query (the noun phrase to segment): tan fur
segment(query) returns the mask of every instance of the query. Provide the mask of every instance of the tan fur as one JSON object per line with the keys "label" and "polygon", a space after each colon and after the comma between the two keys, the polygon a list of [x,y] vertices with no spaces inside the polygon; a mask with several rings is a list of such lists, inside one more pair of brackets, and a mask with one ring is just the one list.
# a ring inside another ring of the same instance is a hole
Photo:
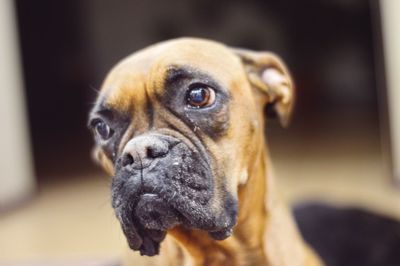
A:
{"label": "tan fur", "polygon": [[[273,177],[269,172],[270,166],[264,138],[263,104],[273,101],[277,104],[277,111],[286,122],[293,105],[293,97],[283,102],[282,86],[289,88],[290,96],[293,96],[293,88],[289,74],[279,59],[265,54],[258,58],[256,53],[240,50],[233,50],[216,42],[185,38],[166,42],[147,48],[125,59],[114,68],[105,80],[100,96],[105,98],[108,105],[119,111],[131,113],[133,118],[129,137],[125,136],[121,142],[121,149],[132,135],[148,130],[145,109],[146,101],[151,101],[155,108],[154,121],[154,128],[163,128],[166,121],[172,122],[180,127],[186,127],[158,103],[155,96],[163,94],[165,76],[169,68],[178,65],[183,65],[202,70],[217,78],[219,83],[228,88],[232,97],[229,110],[231,121],[228,131],[221,139],[215,141],[205,135],[200,136],[206,145],[209,153],[215,156],[215,164],[212,169],[216,175],[223,170],[228,179],[228,190],[239,198],[239,217],[232,236],[222,241],[213,240],[206,232],[186,229],[179,226],[169,231],[167,237],[161,245],[160,255],[155,257],[140,257],[139,253],[130,251],[125,265],[275,265],[279,266],[310,265],[320,265],[319,259],[304,243],[299,234],[291,216],[286,207],[277,197],[273,185]],[[274,67],[287,79],[287,83],[270,86],[262,84],[258,87],[253,76],[258,67]],[[112,165],[100,150],[98,156],[109,173],[113,172]],[[223,200],[218,195],[218,189],[223,180],[215,180],[215,201]],[[260,86],[264,88],[264,92],[260,93]]]}

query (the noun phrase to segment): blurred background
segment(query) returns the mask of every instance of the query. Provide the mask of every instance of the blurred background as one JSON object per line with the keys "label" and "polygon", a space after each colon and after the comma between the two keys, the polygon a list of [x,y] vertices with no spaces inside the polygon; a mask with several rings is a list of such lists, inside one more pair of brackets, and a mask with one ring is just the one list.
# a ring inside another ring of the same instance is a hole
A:
{"label": "blurred background", "polygon": [[92,138],[86,126],[87,116],[103,79],[110,68],[122,58],[139,49],[156,42],[182,36],[192,36],[212,39],[234,46],[258,50],[268,50],[279,54],[289,66],[297,87],[297,104],[291,127],[283,130],[276,121],[270,120],[266,130],[279,185],[289,202],[294,205],[311,200],[343,206],[357,206],[400,220],[400,192],[396,186],[396,173],[398,174],[400,111],[394,100],[400,101],[400,83],[395,70],[399,62],[400,33],[395,13],[400,10],[399,1],[338,0],[280,1],[233,1],[221,0],[161,1],[45,0],[39,1],[5,0],[0,3],[0,76],[5,83],[0,90],[0,113],[4,120],[0,136],[2,151],[0,158],[0,264],[25,263],[56,263],[105,265],[118,259],[125,246],[125,241],[114,218],[110,205],[108,187],[110,180],[93,163],[90,156]]}

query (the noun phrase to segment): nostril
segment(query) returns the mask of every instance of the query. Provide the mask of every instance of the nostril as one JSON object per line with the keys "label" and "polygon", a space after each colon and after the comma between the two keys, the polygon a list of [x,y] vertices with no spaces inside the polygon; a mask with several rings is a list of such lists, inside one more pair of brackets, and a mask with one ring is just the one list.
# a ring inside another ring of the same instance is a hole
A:
{"label": "nostril", "polygon": [[122,160],[122,164],[124,167],[130,165],[132,165],[134,162],[134,160],[131,154],[125,154]]}
{"label": "nostril", "polygon": [[168,153],[168,150],[165,150],[161,148],[153,147],[147,147],[146,152],[146,154],[147,158],[151,158],[153,159],[164,156],[165,155]]}

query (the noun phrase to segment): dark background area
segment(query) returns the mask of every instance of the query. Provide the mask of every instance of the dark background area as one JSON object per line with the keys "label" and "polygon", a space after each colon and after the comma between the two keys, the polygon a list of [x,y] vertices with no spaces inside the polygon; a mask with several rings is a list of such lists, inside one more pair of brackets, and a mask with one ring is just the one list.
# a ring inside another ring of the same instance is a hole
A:
{"label": "dark background area", "polygon": [[306,1],[219,1],[203,0],[181,1],[100,1],[91,0],[35,1],[17,0],[16,4],[22,53],[25,84],[36,171],[39,182],[45,178],[61,178],[71,174],[94,171],[95,167],[90,158],[91,136],[86,127],[87,114],[104,77],[109,69],[122,58],[139,49],[156,42],[182,36],[193,36],[214,39],[229,45],[259,50],[270,50],[280,55],[290,68],[297,86],[298,99],[291,131],[283,131],[272,121],[271,134],[288,136],[295,141],[315,138],[326,125],[340,131],[356,131],[360,121],[368,126],[374,136],[379,135],[379,95],[384,92],[377,89],[377,78],[382,71],[379,60],[379,33],[374,32],[377,9],[366,0]]}

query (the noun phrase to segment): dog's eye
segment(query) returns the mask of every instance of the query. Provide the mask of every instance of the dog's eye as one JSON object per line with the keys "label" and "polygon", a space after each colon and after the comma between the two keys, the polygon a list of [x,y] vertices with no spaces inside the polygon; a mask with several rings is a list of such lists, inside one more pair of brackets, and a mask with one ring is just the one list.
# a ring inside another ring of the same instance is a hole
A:
{"label": "dog's eye", "polygon": [[112,135],[113,134],[113,130],[102,120],[97,120],[94,125],[94,128],[97,134],[98,135],[104,140],[105,140],[109,139]]}
{"label": "dog's eye", "polygon": [[195,84],[191,86],[190,85],[187,95],[187,104],[192,107],[199,108],[206,107],[212,105],[215,101],[215,91],[210,87],[206,85],[202,84]]}

